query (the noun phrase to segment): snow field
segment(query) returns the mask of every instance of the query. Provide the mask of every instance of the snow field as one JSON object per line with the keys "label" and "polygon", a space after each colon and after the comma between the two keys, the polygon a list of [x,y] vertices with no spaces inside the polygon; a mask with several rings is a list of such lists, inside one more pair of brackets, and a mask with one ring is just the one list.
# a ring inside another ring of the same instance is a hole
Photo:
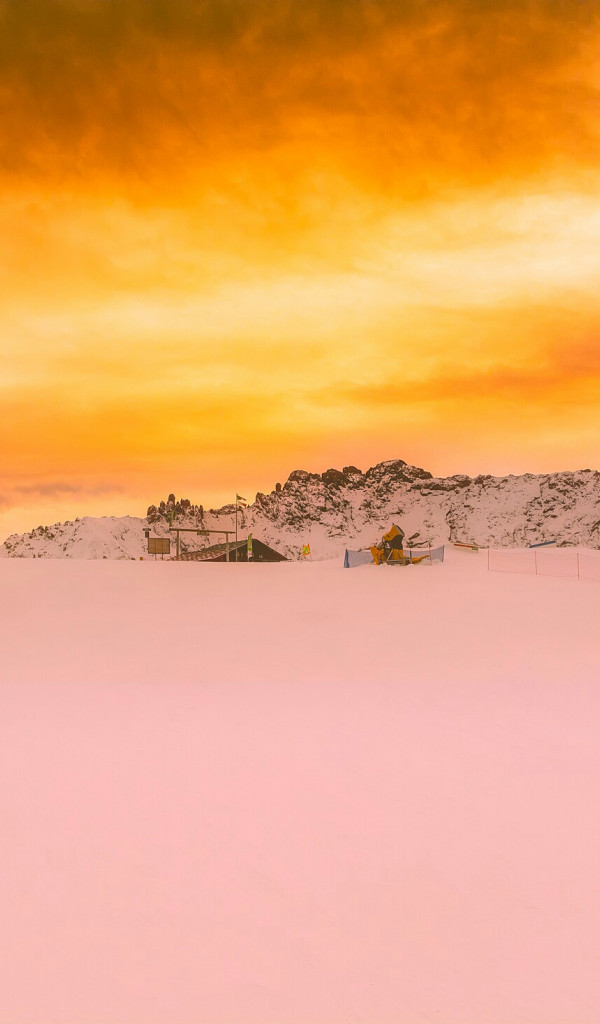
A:
{"label": "snow field", "polygon": [[445,564],[398,567],[368,565],[343,570],[342,558],[329,562],[251,565],[176,563],[167,561],[3,560],[0,567],[2,590],[3,678],[8,680],[185,682],[347,680],[434,680],[456,678],[474,683],[523,679],[527,681],[570,678],[575,668],[579,678],[596,679],[596,626],[600,589],[588,581],[556,580],[487,571],[486,555],[447,550]]}
{"label": "snow field", "polygon": [[449,551],[444,565],[342,569],[342,562],[274,565],[198,565],[191,563],[4,559],[0,565],[2,668],[0,674],[3,843],[0,848],[0,901],[7,941],[0,970],[0,1024],[343,1024],[417,1024],[596,1024],[600,1007],[600,910],[598,797],[600,788],[598,615],[600,588],[592,581],[487,572],[486,555]]}

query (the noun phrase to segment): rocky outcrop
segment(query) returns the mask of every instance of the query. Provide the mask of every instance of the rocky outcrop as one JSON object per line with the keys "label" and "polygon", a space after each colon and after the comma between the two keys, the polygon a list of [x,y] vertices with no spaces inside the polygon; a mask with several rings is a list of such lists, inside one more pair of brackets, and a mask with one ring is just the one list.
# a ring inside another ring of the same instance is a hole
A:
{"label": "rocky outcrop", "polygon": [[158,506],[154,505],[149,506],[146,513],[146,518],[149,524],[153,525],[162,522],[168,522],[185,518],[192,518],[200,522],[204,516],[204,509],[202,505],[193,505],[188,498],[176,500],[174,494],[170,494],[166,502],[162,500]]}
{"label": "rocky outcrop", "polygon": [[[377,541],[393,521],[399,524],[413,544],[458,540],[486,545],[520,546],[544,541],[600,547],[600,473],[588,470],[550,474],[495,477],[488,475],[436,478],[429,472],[399,459],[380,463],[362,472],[357,467],[329,468],[321,474],[297,469],[270,493],[257,492],[253,505],[238,510],[237,527],[242,537],[249,532],[289,557],[298,557],[301,544],[310,541],[313,558],[333,557],[346,547],[365,547]],[[41,526],[27,534],[10,536],[0,548],[0,557],[95,557],[140,558],[146,553],[145,528],[155,536],[173,536],[170,527],[179,524],[202,530],[235,530],[236,510],[233,504],[209,510],[171,493],[167,500],[148,506],[145,519],[124,518],[82,519],[49,527]],[[207,542],[205,535],[190,533],[181,536],[182,550],[191,550]],[[220,538],[211,535],[211,544]]]}

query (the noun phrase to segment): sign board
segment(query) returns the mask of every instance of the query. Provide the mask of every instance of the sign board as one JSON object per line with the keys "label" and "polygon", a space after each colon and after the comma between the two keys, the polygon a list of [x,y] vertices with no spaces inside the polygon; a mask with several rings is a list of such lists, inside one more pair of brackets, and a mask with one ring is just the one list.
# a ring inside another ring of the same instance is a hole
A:
{"label": "sign board", "polygon": [[152,537],[148,537],[148,554],[170,554],[170,545],[171,541],[170,538]]}

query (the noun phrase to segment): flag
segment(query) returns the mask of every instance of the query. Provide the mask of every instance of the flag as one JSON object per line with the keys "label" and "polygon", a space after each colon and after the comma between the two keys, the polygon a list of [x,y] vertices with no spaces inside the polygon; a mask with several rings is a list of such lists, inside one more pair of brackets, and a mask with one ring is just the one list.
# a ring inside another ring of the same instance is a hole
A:
{"label": "flag", "polygon": [[302,557],[306,557],[310,556],[310,544],[305,544],[303,545],[302,546],[301,553]]}
{"label": "flag", "polygon": [[236,493],[236,503],[237,505],[241,505],[243,507],[247,507],[246,504],[246,499]]}

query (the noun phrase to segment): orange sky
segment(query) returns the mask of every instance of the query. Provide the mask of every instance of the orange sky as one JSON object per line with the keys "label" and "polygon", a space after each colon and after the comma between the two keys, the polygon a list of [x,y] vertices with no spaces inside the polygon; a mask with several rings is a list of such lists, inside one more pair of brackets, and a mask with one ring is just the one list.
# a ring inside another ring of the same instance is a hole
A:
{"label": "orange sky", "polygon": [[0,0],[0,268],[0,379],[2,388],[0,534],[82,514],[142,514],[171,490],[209,506],[271,488],[291,470],[404,458],[440,474],[599,468],[600,326],[600,2],[594,0],[73,0]]}

